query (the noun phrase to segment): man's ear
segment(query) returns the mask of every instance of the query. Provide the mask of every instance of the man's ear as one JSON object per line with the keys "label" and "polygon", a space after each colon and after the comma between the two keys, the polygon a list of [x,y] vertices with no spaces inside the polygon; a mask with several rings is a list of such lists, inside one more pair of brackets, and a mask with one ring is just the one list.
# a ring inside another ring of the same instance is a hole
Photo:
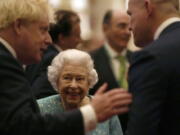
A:
{"label": "man's ear", "polygon": [[17,19],[13,24],[14,30],[16,33],[17,34],[19,35],[19,33],[20,35],[23,27],[23,21],[21,19]]}
{"label": "man's ear", "polygon": [[151,1],[149,0],[145,0],[144,3],[145,8],[147,12],[148,17],[152,15],[153,11],[153,5]]}

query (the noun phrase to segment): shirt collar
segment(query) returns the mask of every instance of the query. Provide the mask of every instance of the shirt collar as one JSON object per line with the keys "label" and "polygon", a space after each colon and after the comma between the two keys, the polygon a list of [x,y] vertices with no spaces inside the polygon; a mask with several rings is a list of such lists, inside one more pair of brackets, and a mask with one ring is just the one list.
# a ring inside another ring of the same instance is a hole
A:
{"label": "shirt collar", "polygon": [[154,40],[158,39],[163,30],[169,26],[171,24],[175,22],[176,22],[180,21],[180,18],[176,17],[171,17],[173,18],[170,18],[166,20],[160,25],[156,31],[154,36]]}
{"label": "shirt collar", "polygon": [[13,57],[17,59],[17,55],[15,51],[8,42],[1,37],[0,36],[0,41],[2,44],[3,45],[4,45],[7,50],[13,55]]}
{"label": "shirt collar", "polygon": [[[110,46],[108,42],[106,42],[104,46],[105,46],[105,50],[106,49],[108,53],[111,58],[115,58],[120,55],[120,54],[119,54]],[[127,49],[124,49],[121,54],[122,56],[125,56],[127,51],[125,50]]]}

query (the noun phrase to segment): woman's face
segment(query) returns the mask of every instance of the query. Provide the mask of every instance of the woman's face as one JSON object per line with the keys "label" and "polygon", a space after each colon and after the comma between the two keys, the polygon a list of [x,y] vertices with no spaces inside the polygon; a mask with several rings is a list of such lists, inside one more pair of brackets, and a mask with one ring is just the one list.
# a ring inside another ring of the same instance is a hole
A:
{"label": "woman's face", "polygon": [[88,76],[87,68],[82,65],[72,64],[65,64],[63,68],[61,73],[60,74],[58,81],[58,90],[61,96],[62,101],[65,106],[65,108],[75,108],[79,107],[80,104],[82,100],[87,94],[89,89]]}

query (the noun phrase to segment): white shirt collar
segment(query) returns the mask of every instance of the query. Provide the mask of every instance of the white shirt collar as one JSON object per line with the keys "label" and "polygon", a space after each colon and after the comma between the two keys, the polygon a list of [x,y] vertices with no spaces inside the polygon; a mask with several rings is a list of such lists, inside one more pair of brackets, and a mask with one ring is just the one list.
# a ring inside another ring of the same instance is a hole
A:
{"label": "white shirt collar", "polygon": [[[108,43],[107,41],[105,44],[105,49],[106,49],[108,53],[111,58],[115,58],[119,55],[121,55],[119,54],[114,50],[113,49]],[[125,56],[126,54],[126,49],[124,49],[121,54],[122,56]]]}
{"label": "white shirt collar", "polygon": [[0,36],[0,41],[5,47],[13,56],[13,57],[17,59],[17,55],[15,51],[8,42],[1,37]]}
{"label": "white shirt collar", "polygon": [[171,24],[175,22],[176,22],[180,21],[180,18],[176,17],[171,17],[173,18],[170,18],[166,20],[159,26],[154,35],[154,40],[158,39],[163,30],[169,26]]}

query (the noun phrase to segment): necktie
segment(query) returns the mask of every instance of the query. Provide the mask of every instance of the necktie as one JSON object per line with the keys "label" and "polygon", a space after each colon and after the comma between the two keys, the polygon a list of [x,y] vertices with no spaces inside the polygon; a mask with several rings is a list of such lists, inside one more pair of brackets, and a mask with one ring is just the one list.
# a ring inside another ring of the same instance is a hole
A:
{"label": "necktie", "polygon": [[126,75],[127,71],[126,66],[126,60],[125,56],[118,56],[120,63],[120,65],[119,69],[120,67],[119,72],[119,77],[120,87],[125,88],[123,89],[128,89],[127,76]]}

